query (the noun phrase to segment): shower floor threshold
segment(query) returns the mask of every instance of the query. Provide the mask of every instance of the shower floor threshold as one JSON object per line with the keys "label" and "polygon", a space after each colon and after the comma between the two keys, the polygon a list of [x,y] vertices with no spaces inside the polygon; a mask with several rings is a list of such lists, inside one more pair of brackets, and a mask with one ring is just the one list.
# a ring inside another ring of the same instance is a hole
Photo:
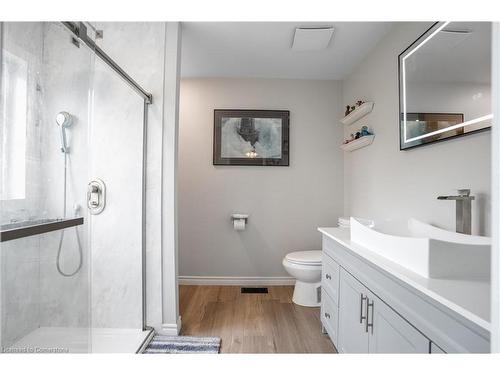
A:
{"label": "shower floor threshold", "polygon": [[150,332],[139,329],[105,328],[95,328],[91,329],[85,328],[53,327],[41,327],[26,335],[9,348],[9,352],[30,353],[135,353],[141,348],[143,343],[147,338]]}

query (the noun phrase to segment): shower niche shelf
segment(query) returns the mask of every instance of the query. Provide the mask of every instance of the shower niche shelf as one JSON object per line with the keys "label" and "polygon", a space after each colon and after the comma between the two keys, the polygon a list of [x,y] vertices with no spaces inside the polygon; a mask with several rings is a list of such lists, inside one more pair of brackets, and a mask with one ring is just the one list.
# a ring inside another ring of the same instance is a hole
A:
{"label": "shower niche shelf", "polygon": [[75,217],[77,218],[59,219],[45,219],[31,220],[6,224],[2,224],[0,227],[0,242],[2,242],[50,232],[76,226],[82,225],[84,222],[84,217]]}

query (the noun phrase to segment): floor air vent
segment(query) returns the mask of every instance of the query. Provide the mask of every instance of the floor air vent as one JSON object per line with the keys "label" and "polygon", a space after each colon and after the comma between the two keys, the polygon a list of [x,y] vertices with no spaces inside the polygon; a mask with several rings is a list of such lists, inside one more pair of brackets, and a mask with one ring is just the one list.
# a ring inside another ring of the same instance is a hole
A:
{"label": "floor air vent", "polygon": [[245,293],[260,294],[267,294],[268,292],[268,288],[266,287],[242,287],[241,289],[241,293]]}

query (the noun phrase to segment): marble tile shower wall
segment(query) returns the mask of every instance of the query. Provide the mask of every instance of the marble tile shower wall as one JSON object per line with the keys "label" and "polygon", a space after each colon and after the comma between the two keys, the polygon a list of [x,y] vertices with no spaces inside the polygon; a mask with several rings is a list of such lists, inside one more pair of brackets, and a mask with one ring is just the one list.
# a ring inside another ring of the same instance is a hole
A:
{"label": "marble tile shower wall", "polygon": [[[41,145],[42,121],[39,103],[41,94],[38,90],[41,78],[39,74],[41,68],[42,52],[42,41],[43,29],[40,23],[8,23],[4,25],[3,48],[27,62],[27,73],[28,103],[26,137],[26,187],[24,199],[4,200],[0,201],[0,222],[5,223],[14,220],[24,220],[44,216],[43,209],[40,202],[42,182],[41,155]],[[38,327],[39,319],[40,288],[39,281],[40,237],[32,237],[3,243],[1,245],[0,263],[1,291],[0,311],[1,315],[0,336],[0,348],[9,346],[18,339]]]}
{"label": "marble tile shower wall", "polygon": [[101,61],[97,60],[95,66],[94,98],[95,102],[92,135],[92,151],[90,157],[92,175],[102,179],[106,185],[107,193],[106,208],[102,213],[91,217],[92,279],[92,325],[96,327],[119,328],[142,328],[142,300],[141,205],[142,144],[143,100],[126,83]]}
{"label": "marble tile shower wall", "polygon": [[[161,185],[163,106],[165,23],[159,22],[100,22],[93,24],[99,29],[103,30],[104,38],[98,41],[99,45],[127,72],[143,87],[153,94],[153,104],[149,106],[148,114],[147,161],[146,192],[146,252],[146,273],[147,295],[146,300],[147,324],[161,331],[162,325],[162,274],[161,235]],[[129,263],[129,269],[134,270],[129,280],[122,280],[127,297],[115,306],[131,306],[131,312],[127,319],[135,328],[137,324],[138,308],[140,304],[136,268],[138,264],[134,263]],[[122,255],[117,254],[113,262],[101,264],[102,272],[107,268],[111,270],[109,274],[111,278],[120,277],[113,268],[114,262],[119,262],[119,268],[123,267],[130,261],[136,262],[139,248],[132,250],[128,246]],[[141,125],[130,118],[117,129],[118,133],[125,125],[133,128]],[[101,311],[118,300],[118,296],[108,301],[101,300]],[[136,106],[134,97],[127,97],[129,101],[124,103],[131,103],[130,111],[135,110]],[[104,314],[101,318],[101,322],[112,319],[112,315]],[[93,290],[100,287],[93,277]],[[109,294],[103,286],[102,296]],[[93,267],[96,263],[98,259],[93,259]],[[123,135],[131,134],[129,129]],[[135,152],[136,148],[132,147],[130,151]],[[123,316],[121,322],[125,321]]]}

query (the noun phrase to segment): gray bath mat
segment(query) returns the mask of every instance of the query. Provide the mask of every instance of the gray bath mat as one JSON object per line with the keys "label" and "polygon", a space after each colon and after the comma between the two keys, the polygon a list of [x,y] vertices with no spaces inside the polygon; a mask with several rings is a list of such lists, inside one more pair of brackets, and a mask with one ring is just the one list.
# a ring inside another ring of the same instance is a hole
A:
{"label": "gray bath mat", "polygon": [[218,354],[220,349],[221,339],[218,337],[204,337],[182,336],[169,336],[155,335],[143,353],[146,354],[191,354],[199,353],[204,354]]}

